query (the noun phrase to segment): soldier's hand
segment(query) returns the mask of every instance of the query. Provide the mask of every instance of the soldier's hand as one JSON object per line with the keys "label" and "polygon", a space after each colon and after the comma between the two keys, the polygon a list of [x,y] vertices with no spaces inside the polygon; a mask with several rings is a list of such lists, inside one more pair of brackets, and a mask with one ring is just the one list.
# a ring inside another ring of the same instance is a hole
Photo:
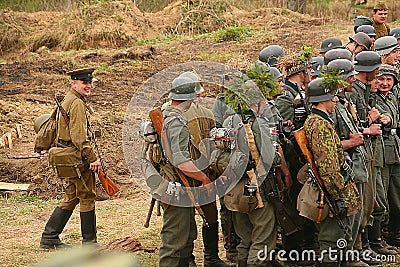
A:
{"label": "soldier's hand", "polygon": [[354,134],[350,133],[349,138],[349,139],[352,143],[353,147],[359,146],[363,144],[364,140],[363,139],[363,135],[362,133],[358,133]]}
{"label": "soldier's hand", "polygon": [[101,170],[101,164],[99,160],[95,160],[97,161],[90,163],[90,165],[89,169],[94,172],[96,173],[100,172],[98,171]]}
{"label": "soldier's hand", "polygon": [[390,117],[385,115],[381,115],[379,121],[380,119],[380,122],[384,125],[388,125],[392,122],[391,121]]}
{"label": "soldier's hand", "polygon": [[368,112],[368,116],[370,120],[370,123],[372,123],[377,120],[380,119],[380,115],[381,116],[379,112],[376,108],[370,108],[372,109]]}
{"label": "soldier's hand", "polygon": [[293,130],[295,130],[295,126],[294,125],[291,121],[292,120],[286,120],[288,121],[284,121],[282,125],[284,126],[288,126]]}
{"label": "soldier's hand", "polygon": [[379,135],[382,133],[381,128],[381,124],[373,124],[368,128],[364,129],[364,130],[363,134],[372,135],[374,136]]}

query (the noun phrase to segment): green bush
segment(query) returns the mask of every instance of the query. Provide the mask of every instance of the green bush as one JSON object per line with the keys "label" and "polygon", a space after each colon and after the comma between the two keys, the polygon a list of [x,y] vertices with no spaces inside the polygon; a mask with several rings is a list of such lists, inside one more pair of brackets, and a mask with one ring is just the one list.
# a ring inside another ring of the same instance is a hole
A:
{"label": "green bush", "polygon": [[251,35],[252,28],[245,26],[238,27],[234,26],[230,26],[230,27],[223,28],[219,30],[215,33],[215,38],[217,42],[233,41],[240,42],[242,41],[247,37],[253,36]]}

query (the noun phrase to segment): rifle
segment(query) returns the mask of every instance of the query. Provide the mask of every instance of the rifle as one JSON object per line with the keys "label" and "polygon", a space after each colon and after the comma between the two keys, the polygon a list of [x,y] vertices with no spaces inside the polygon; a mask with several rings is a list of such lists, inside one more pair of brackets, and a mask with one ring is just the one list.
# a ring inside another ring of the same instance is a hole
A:
{"label": "rifle", "polygon": [[155,198],[152,198],[148,213],[146,219],[145,224],[144,222],[144,227],[147,228],[149,227],[149,225],[152,213],[156,200]]}
{"label": "rifle", "polygon": [[[106,174],[104,170],[105,170],[102,162],[100,153],[97,145],[95,136],[93,132],[92,132],[89,127],[89,131],[92,133],[92,137],[99,157],[99,160],[101,165],[101,169],[99,169],[97,173],[103,187],[107,193],[107,194],[111,196],[118,192],[119,190],[117,186],[115,184]],[[68,126],[69,126],[70,120],[69,116],[56,97],[54,99],[57,104],[58,108],[64,119],[67,125]]]}
{"label": "rifle", "polygon": [[319,174],[316,166],[314,161],[312,153],[308,147],[308,143],[305,132],[303,127],[293,132],[295,138],[308,164],[308,168],[307,172],[309,175],[313,183],[316,185],[320,192],[319,211],[317,222],[318,223],[320,222],[320,218],[322,214],[324,202],[328,205],[329,209],[334,216],[337,220],[340,227],[346,234],[348,230],[338,212],[338,208],[335,202],[330,194],[324,185],[324,183]]}
{"label": "rifle", "polygon": [[[168,138],[165,131],[163,130],[164,122],[163,115],[160,108],[158,107],[148,112],[153,125],[157,133],[161,138],[165,145],[163,148],[166,155],[171,157],[171,150]],[[208,228],[208,223],[205,216],[204,212],[201,208],[199,204],[198,204],[192,191],[191,192],[191,187],[185,175],[181,170],[174,166],[174,168],[184,185],[187,194],[193,205],[203,220],[203,222]]]}
{"label": "rifle", "polygon": [[278,176],[279,170],[274,169],[272,178],[269,174],[266,179],[270,186],[271,190],[268,192],[264,182],[263,184],[265,192],[266,192],[269,199],[274,208],[275,216],[283,232],[286,236],[290,235],[300,230],[293,221],[289,215],[281,199],[276,179],[277,179],[279,175]]}

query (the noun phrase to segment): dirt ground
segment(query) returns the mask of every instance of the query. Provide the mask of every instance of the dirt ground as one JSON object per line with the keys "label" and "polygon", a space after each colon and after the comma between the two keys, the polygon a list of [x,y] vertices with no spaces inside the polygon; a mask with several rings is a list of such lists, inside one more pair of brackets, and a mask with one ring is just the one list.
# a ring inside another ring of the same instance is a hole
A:
{"label": "dirt ground", "polygon": [[[82,11],[74,15],[59,13],[46,13],[32,14],[2,10],[0,20],[13,23],[31,35],[23,36],[16,48],[0,53],[0,136],[21,124],[22,137],[15,142],[12,149],[0,149],[0,182],[30,183],[26,196],[41,198],[34,201],[16,200],[14,193],[2,192],[0,219],[0,229],[2,266],[27,266],[51,254],[38,249],[38,244],[43,227],[56,203],[62,196],[61,182],[48,166],[46,154],[39,159],[9,159],[7,155],[33,151],[35,136],[33,125],[35,118],[44,113],[50,113],[55,106],[53,98],[66,93],[69,88],[69,80],[65,72],[74,68],[92,66],[96,67],[95,77],[99,80],[95,85],[90,101],[96,112],[92,119],[92,127],[101,133],[97,140],[107,173],[119,185],[120,193],[109,198],[98,185],[98,200],[107,200],[97,203],[99,243],[106,244],[116,239],[131,236],[138,238],[145,247],[157,247],[160,241],[158,235],[161,224],[160,217],[153,216],[151,228],[146,229],[142,227],[150,199],[134,181],[142,175],[138,165],[131,169],[127,167],[123,152],[122,131],[126,109],[137,89],[148,79],[165,68],[189,61],[204,61],[224,63],[234,67],[244,68],[257,59],[260,50],[271,43],[281,45],[287,51],[298,51],[302,45],[314,47],[317,56],[321,40],[328,37],[339,37],[345,45],[352,34],[352,23],[331,18],[313,18],[307,15],[301,15],[282,9],[259,9],[250,13],[232,8],[225,15],[230,24],[252,26],[252,36],[241,42],[216,42],[212,35],[179,35],[167,38],[165,31],[180,22],[179,4],[172,4],[158,14],[143,13],[129,5],[115,5],[112,10],[115,15],[110,17],[100,10]],[[82,13],[93,18],[90,45],[82,46],[82,50],[68,50],[76,40],[71,40],[75,33],[62,27]],[[120,28],[137,39],[133,41],[146,41],[158,37],[158,41],[144,42],[143,46],[133,46],[121,39],[94,38],[101,30],[111,32],[114,28],[115,16],[120,18]],[[64,42],[48,43],[48,47],[39,46],[33,40],[51,32],[69,32],[69,39]],[[79,243],[79,215],[75,213],[66,230],[63,238],[72,243]],[[139,256],[144,266],[155,266],[156,253],[150,256],[139,251]],[[141,105],[136,118],[138,125],[147,114]],[[201,265],[201,242],[196,242],[196,254]],[[213,96],[217,92],[211,91],[208,96]]]}

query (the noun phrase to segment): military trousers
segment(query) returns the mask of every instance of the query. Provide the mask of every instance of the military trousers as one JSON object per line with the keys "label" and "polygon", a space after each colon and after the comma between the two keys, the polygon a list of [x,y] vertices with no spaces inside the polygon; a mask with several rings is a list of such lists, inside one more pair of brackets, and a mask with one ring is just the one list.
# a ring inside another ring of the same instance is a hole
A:
{"label": "military trousers", "polygon": [[[352,234],[351,227],[354,220],[354,216],[350,216],[343,218],[344,225],[348,229],[347,233],[340,227],[338,222],[336,218],[331,218],[329,215],[325,220],[318,224],[316,226],[319,232],[318,234],[318,238],[320,246],[320,260],[325,263],[330,263],[344,261],[346,255],[346,251],[351,250],[352,243]],[[343,257],[340,256],[343,255]]]}
{"label": "military trousers", "polygon": [[92,171],[87,168],[81,173],[82,178],[77,177],[73,178],[62,178],[65,194],[63,202],[58,206],[62,209],[67,210],[73,210],[79,202],[80,204],[80,212],[87,212],[93,210],[95,207],[96,190],[95,185],[95,175]]}
{"label": "military trousers", "polygon": [[390,223],[397,223],[400,218],[400,164],[391,164],[385,166],[382,170],[382,177],[384,185],[388,185],[387,197],[388,201],[389,209],[389,213]]}
{"label": "military trousers", "polygon": [[374,218],[374,220],[381,221],[385,215],[388,210],[388,206],[387,193],[388,187],[385,187],[383,183],[382,174],[382,168],[380,167],[375,167],[373,172],[376,172],[376,200],[378,205],[376,205],[372,214]]}
{"label": "military trousers", "polygon": [[164,210],[163,217],[163,226],[160,234],[162,243],[160,247],[159,256],[159,267],[177,267],[181,258],[186,258],[190,256],[194,247],[194,241],[197,237],[197,230],[194,215],[194,208],[188,207],[183,207],[169,206]]}
{"label": "military trousers", "polygon": [[238,256],[238,260],[247,262],[247,264],[261,265],[265,265],[270,261],[269,252],[275,249],[276,245],[276,228],[274,210],[272,204],[265,201],[264,203],[264,207],[256,209],[247,214],[245,213],[233,212],[233,222],[236,233],[241,240],[239,245],[237,246]]}

